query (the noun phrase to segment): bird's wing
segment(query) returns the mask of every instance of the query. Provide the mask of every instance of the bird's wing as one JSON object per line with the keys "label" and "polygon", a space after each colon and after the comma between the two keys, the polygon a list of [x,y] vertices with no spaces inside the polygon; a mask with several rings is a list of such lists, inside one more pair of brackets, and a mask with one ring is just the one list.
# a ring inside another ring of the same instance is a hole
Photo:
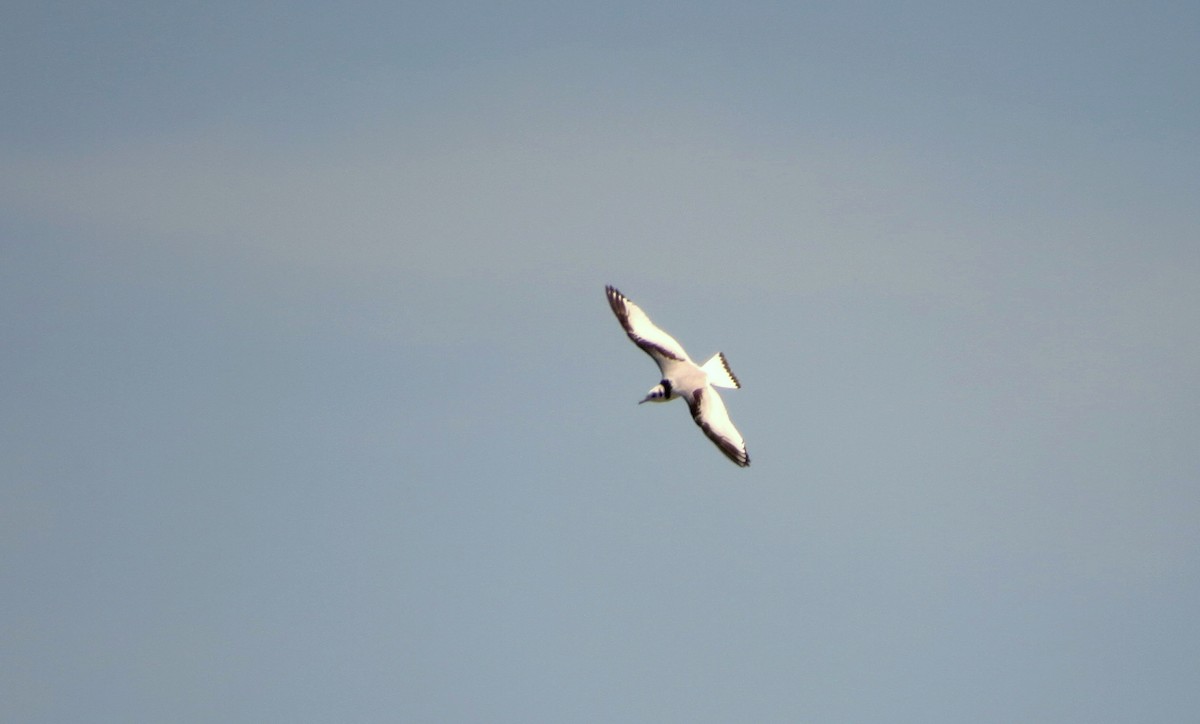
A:
{"label": "bird's wing", "polygon": [[694,420],[704,433],[708,437],[717,445],[720,450],[736,464],[742,467],[750,466],[750,461],[743,438],[731,421],[722,399],[713,387],[706,385],[696,389],[688,400],[689,407]]}
{"label": "bird's wing", "polygon": [[610,306],[630,339],[654,359],[662,371],[672,362],[685,361],[690,359],[680,344],[671,336],[653,324],[646,314],[635,304],[611,286],[606,286],[606,293]]}

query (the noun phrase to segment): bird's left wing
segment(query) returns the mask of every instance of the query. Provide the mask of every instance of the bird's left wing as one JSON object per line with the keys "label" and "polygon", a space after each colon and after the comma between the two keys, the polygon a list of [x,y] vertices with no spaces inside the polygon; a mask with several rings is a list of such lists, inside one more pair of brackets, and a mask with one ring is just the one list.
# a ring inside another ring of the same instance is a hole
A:
{"label": "bird's left wing", "polygon": [[606,293],[611,308],[631,340],[653,358],[665,374],[665,366],[671,362],[690,360],[682,347],[675,339],[655,325],[641,309],[612,286],[606,286]]}
{"label": "bird's left wing", "polygon": [[724,403],[715,389],[707,384],[695,390],[688,402],[693,419],[706,435],[717,445],[720,450],[736,464],[742,467],[749,467],[750,461],[743,438],[731,421]]}

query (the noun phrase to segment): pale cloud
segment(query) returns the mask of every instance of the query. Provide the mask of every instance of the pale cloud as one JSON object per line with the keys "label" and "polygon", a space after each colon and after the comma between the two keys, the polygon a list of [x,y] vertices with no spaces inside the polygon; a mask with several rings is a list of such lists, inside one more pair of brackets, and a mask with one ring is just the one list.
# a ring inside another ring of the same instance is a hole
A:
{"label": "pale cloud", "polygon": [[[1032,144],[1024,132],[1032,111],[1019,105],[966,107],[972,132],[945,139],[938,107],[925,100],[930,127],[905,136],[786,121],[697,87],[686,90],[639,71],[660,66],[664,56],[646,50],[602,53],[573,44],[532,51],[489,64],[364,75],[349,97],[365,107],[325,129],[284,129],[246,115],[204,125],[164,128],[152,137],[123,139],[89,151],[8,153],[1,185],[8,210],[128,243],[133,253],[145,246],[271,268],[298,267],[363,279],[534,279],[575,274],[668,277],[799,294],[866,290],[881,296],[953,299],[956,304],[988,305],[997,274],[1012,273],[1022,256],[1063,258],[1115,247],[1114,258],[1136,258],[1146,250],[1168,248],[1166,265],[1175,255],[1171,233],[1186,228],[1191,218],[1162,217],[1157,237],[1132,239],[1149,221],[1130,213],[1129,191],[1148,196],[1147,171],[1127,157],[1170,156],[1165,148],[1108,149],[1100,161],[1089,158],[1101,136],[1069,118],[1036,116],[1042,136]],[[1180,191],[1163,187],[1159,194],[1168,205]]]}
{"label": "pale cloud", "polygon": [[962,289],[977,246],[943,222],[920,215],[940,194],[910,158],[893,150],[797,139],[761,142],[727,119],[696,120],[695,108],[667,108],[659,114],[591,119],[558,113],[524,97],[530,114],[547,113],[545,120],[518,132],[475,123],[446,129],[394,119],[353,137],[326,137],[307,142],[271,140],[264,131],[192,130],[76,156],[28,157],[7,164],[4,186],[10,209],[140,245],[173,247],[186,254],[213,254],[273,265],[312,266],[357,277],[384,272],[394,278],[529,278],[552,273],[638,269],[641,273],[811,291],[861,285],[902,293]]}

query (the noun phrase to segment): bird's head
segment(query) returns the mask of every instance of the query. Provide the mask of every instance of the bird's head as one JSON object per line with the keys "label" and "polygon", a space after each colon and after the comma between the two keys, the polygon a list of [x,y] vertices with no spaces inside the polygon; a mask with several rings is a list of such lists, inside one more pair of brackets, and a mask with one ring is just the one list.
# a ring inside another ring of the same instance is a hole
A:
{"label": "bird's head", "polygon": [[670,395],[670,389],[669,384],[664,381],[650,389],[645,398],[637,404],[648,402],[664,402],[668,400]]}

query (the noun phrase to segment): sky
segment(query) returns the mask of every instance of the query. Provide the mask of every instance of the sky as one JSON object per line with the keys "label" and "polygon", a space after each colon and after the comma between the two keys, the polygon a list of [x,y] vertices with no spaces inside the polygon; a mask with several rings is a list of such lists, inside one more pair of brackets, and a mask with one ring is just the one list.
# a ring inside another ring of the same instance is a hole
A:
{"label": "sky", "polygon": [[[1190,2],[882,3],[313,3],[9,2],[0,13],[0,331],[0,720],[19,722],[1109,722],[1189,720],[1200,706],[1200,180],[1200,7]],[[615,284],[700,360],[722,350],[744,387],[722,394],[754,463],[736,468],[694,426],[683,402],[637,406],[659,372],[625,337],[603,297]]]}

